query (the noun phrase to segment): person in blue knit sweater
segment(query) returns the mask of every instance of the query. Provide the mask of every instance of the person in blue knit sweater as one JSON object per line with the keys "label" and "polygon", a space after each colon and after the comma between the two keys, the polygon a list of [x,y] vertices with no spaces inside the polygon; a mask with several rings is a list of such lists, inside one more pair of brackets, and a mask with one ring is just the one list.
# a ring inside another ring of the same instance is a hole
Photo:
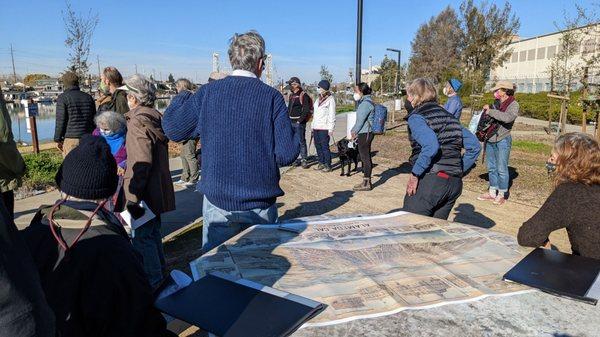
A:
{"label": "person in blue knit sweater", "polygon": [[276,198],[285,194],[279,186],[280,174],[279,168],[293,163],[299,155],[299,144],[295,138],[287,108],[282,95],[276,90],[260,80],[266,59],[264,39],[257,32],[251,31],[240,35],[236,34],[231,40],[228,52],[233,71],[230,76],[203,86],[194,94],[185,91],[176,96],[165,112],[162,123],[166,136],[176,142],[199,137],[202,145],[202,178],[199,183],[199,189],[204,194],[203,207],[203,234],[202,251],[207,252],[254,224],[272,224],[278,221]]}

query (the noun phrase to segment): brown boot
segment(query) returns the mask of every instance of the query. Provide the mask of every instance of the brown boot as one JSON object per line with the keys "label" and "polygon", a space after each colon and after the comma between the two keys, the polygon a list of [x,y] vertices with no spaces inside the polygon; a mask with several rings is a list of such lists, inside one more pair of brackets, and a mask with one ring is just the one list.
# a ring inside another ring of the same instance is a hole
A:
{"label": "brown boot", "polygon": [[356,191],[368,191],[372,190],[371,178],[364,178],[363,179],[362,183],[358,184],[359,185],[354,186],[353,190]]}

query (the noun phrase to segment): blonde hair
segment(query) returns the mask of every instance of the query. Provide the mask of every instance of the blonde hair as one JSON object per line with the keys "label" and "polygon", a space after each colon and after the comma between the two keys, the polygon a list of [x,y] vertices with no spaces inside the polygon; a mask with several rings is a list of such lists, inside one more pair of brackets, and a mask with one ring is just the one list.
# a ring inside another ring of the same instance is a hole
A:
{"label": "blonde hair", "polygon": [[580,132],[568,133],[559,137],[556,141],[553,150],[557,155],[555,181],[555,186],[565,182],[576,182],[591,185],[600,184],[600,147],[597,141],[588,135]]}
{"label": "blonde hair", "polygon": [[411,82],[407,89],[407,93],[413,98],[412,104],[415,108],[426,102],[437,101],[437,91],[435,86],[431,80],[423,78],[417,78]]}

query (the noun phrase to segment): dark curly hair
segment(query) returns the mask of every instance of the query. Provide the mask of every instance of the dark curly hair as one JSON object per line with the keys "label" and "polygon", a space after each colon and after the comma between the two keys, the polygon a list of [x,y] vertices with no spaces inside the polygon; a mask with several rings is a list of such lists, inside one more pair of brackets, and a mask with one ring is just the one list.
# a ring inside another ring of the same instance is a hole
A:
{"label": "dark curly hair", "polygon": [[367,83],[363,82],[362,82],[357,85],[356,86],[363,95],[370,95],[372,92],[372,90]]}

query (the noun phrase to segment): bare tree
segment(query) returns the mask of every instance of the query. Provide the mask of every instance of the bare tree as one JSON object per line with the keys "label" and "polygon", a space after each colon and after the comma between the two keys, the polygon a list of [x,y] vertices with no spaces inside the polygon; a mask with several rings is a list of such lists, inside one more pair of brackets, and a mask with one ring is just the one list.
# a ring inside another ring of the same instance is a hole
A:
{"label": "bare tree", "polygon": [[320,75],[322,80],[326,80],[330,82],[329,83],[333,84],[333,76],[326,66],[325,65],[321,65]]}
{"label": "bare tree", "polygon": [[98,13],[92,13],[91,8],[86,15],[74,11],[69,0],[66,0],[66,9],[62,13],[63,20],[67,36],[65,40],[65,45],[70,48],[69,57],[69,70],[74,71],[83,79],[88,73],[89,66],[88,62],[93,34],[99,21]]}

